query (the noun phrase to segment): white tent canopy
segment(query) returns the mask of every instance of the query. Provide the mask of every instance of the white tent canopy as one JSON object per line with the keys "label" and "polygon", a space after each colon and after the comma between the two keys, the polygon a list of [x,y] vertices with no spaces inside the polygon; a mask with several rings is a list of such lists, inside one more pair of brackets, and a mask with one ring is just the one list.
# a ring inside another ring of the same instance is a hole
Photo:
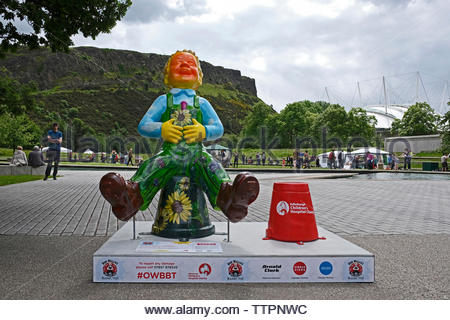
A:
{"label": "white tent canopy", "polygon": [[87,149],[82,153],[85,154],[94,154],[94,152],[92,150],[88,149]]}
{"label": "white tent canopy", "polygon": [[[388,155],[389,153],[383,150],[375,148],[376,147],[369,147],[367,148],[362,148],[349,152],[344,151],[342,152],[344,161],[344,167],[345,169],[349,169],[351,165],[351,160],[357,155],[365,155],[368,150],[371,154],[378,155]],[[328,164],[328,156],[331,151],[328,151],[328,152],[320,154],[318,156],[320,160],[320,166],[323,168],[327,168]],[[336,162],[337,164],[338,160],[338,155],[340,151],[334,151]]]}
{"label": "white tent canopy", "polygon": [[[60,150],[61,153],[70,153],[73,151],[70,149],[68,149],[64,147],[61,147]],[[46,152],[49,148],[48,147],[44,147],[43,149],[42,147],[42,152]]]}
{"label": "white tent canopy", "polygon": [[389,153],[383,150],[375,148],[376,147],[370,147],[368,148],[361,148],[351,152],[352,155],[361,154],[366,154],[368,151],[373,154],[380,154],[382,155],[387,154],[385,155],[389,154]]}

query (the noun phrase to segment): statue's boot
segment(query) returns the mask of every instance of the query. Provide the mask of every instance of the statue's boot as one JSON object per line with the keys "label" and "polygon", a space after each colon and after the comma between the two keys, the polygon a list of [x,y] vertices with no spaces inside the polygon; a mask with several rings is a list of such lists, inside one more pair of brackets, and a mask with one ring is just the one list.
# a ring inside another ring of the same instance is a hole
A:
{"label": "statue's boot", "polygon": [[104,175],[100,181],[100,186],[99,184],[100,191],[103,196],[112,206],[112,211],[117,218],[123,221],[127,221],[136,214],[143,202],[142,195],[141,197],[139,186],[136,182],[129,181],[125,181],[121,175],[111,172]]}
{"label": "statue's boot", "polygon": [[259,193],[259,182],[250,172],[242,172],[236,176],[232,184],[228,182],[222,183],[219,192],[217,200],[217,204],[219,207],[231,222],[238,222],[247,216],[248,212],[248,207],[257,197]]}

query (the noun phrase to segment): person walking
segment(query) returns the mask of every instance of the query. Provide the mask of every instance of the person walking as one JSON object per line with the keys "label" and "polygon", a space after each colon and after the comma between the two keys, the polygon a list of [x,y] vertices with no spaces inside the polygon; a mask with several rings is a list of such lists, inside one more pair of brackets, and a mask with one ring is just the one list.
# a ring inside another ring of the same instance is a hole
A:
{"label": "person walking", "polygon": [[233,167],[238,168],[238,162],[239,156],[238,152],[235,152],[234,155]]}
{"label": "person walking", "polygon": [[131,163],[132,166],[134,166],[133,161],[133,152],[131,147],[128,152],[127,166]]}
{"label": "person walking", "polygon": [[266,158],[265,152],[262,152],[261,158],[262,162],[262,165],[265,166]]}
{"label": "person walking", "polygon": [[44,178],[43,180],[46,181],[51,173],[52,168],[52,164],[54,164],[53,171],[53,180],[56,180],[60,158],[60,152],[62,140],[62,132],[58,130],[58,124],[53,122],[53,129],[48,131],[47,137],[49,144],[47,152],[47,166]]}

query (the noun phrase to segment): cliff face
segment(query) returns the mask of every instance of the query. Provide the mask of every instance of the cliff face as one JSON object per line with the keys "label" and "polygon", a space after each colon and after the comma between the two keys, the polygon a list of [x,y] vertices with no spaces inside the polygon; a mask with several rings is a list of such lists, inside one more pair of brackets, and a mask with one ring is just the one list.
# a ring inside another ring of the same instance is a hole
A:
{"label": "cliff face", "polygon": [[[91,47],[79,47],[71,49],[70,53],[53,53],[46,49],[42,49],[31,51],[21,50],[14,54],[10,54],[4,59],[0,59],[0,66],[9,70],[12,77],[23,83],[34,81],[38,89],[34,96],[42,105],[42,111],[31,115],[36,122],[44,124],[57,114],[71,108],[77,108],[77,116],[96,131],[106,133],[118,127],[126,130],[128,134],[135,135],[138,123],[156,97],[167,92],[163,82],[163,68],[169,56],[142,53],[122,50],[102,49]],[[225,132],[238,133],[241,128],[239,120],[244,118],[258,100],[254,79],[242,76],[240,71],[214,66],[207,62],[200,61],[204,75],[203,84],[197,92],[212,103],[225,126]]]}

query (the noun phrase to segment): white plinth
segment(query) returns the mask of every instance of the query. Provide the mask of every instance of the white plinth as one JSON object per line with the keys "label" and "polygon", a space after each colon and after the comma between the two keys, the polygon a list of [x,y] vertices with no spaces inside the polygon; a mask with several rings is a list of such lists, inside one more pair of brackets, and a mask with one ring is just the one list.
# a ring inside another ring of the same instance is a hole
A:
{"label": "white plinth", "polygon": [[[152,235],[139,236],[139,239],[133,240],[132,222],[128,222],[109,239],[93,256],[93,282],[150,282],[154,283],[173,282],[315,282],[374,282],[374,255],[329,231],[318,226],[319,235],[327,239],[299,244],[264,239],[267,222],[243,222],[231,225],[231,242],[225,242],[225,235],[216,235],[194,240],[220,242],[223,249],[222,253],[211,253],[195,252],[183,253],[137,252],[136,249],[141,241],[171,241],[173,240]],[[138,221],[136,225],[136,234],[150,231],[153,222]],[[226,232],[226,222],[215,223],[217,232]]]}

